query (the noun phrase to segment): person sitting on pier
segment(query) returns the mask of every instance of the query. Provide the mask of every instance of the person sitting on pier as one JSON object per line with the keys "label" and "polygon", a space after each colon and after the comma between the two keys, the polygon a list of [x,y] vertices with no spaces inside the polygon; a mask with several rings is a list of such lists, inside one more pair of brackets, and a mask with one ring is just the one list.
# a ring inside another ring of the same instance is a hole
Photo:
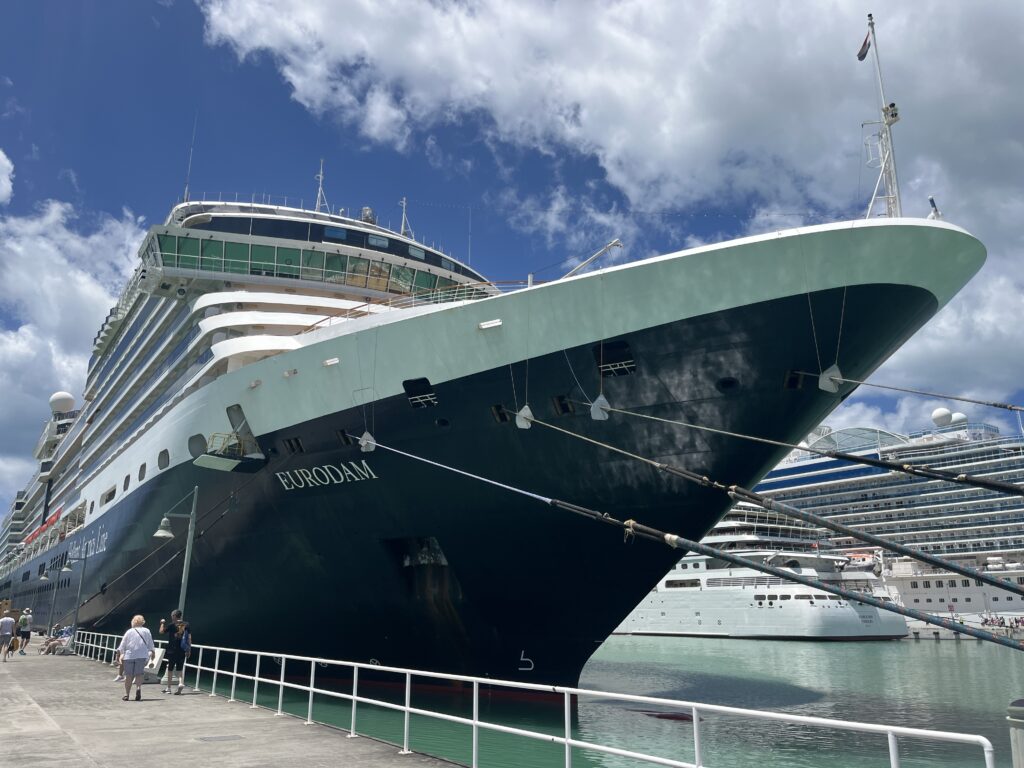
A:
{"label": "person sitting on pier", "polygon": [[141,615],[135,615],[132,620],[130,629],[126,631],[117,650],[124,660],[125,680],[125,694],[121,700],[128,701],[132,682],[136,685],[135,701],[141,701],[141,688],[146,662],[155,656],[155,648],[150,631],[145,626],[145,618]]}

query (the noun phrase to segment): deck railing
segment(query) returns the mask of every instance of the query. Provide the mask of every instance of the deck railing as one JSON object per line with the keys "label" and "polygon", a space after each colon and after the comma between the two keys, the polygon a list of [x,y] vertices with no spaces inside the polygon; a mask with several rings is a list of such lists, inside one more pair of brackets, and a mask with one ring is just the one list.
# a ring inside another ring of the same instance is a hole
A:
{"label": "deck railing", "polygon": [[[401,712],[404,717],[401,754],[409,754],[411,714],[471,726],[471,767],[479,766],[479,737],[482,729],[564,746],[564,766],[571,768],[573,747],[676,768],[705,768],[702,741],[702,719],[712,714],[879,735],[887,740],[891,768],[900,768],[900,738],[980,746],[984,768],[995,768],[993,744],[984,736],[789,714],[595,690],[506,681],[320,658],[220,647],[194,645],[191,656],[195,663],[187,663],[180,676],[183,684],[189,674],[194,675],[192,690],[200,692],[204,674],[210,682],[209,696],[217,696],[218,678],[230,678],[230,702],[236,701],[237,681],[252,683],[251,708],[259,708],[258,695],[260,688],[268,685],[277,690],[276,714],[295,716],[283,709],[286,689],[308,694],[305,723],[314,724],[314,695],[351,702],[349,737],[357,736],[358,704]],[[690,762],[637,752],[573,738],[572,729],[572,697],[660,706],[692,717],[694,762]],[[489,722],[480,717],[480,686],[556,695],[562,699],[565,732],[557,734]],[[416,707],[412,705],[413,679],[472,684],[472,717],[467,717]],[[404,704],[399,704],[363,695],[360,691],[360,672],[399,674],[404,680]],[[81,631],[75,645],[79,656],[110,663],[121,636]],[[318,669],[331,668],[347,670],[352,679],[351,693],[317,687]],[[266,663],[281,665],[275,680],[260,673]],[[242,658],[254,664],[253,674],[238,671]],[[286,680],[286,670],[294,677],[308,674],[308,684]],[[828,756],[821,755],[822,764],[828,763]],[[222,667],[222,660],[232,668]],[[843,762],[836,754],[837,765]]]}

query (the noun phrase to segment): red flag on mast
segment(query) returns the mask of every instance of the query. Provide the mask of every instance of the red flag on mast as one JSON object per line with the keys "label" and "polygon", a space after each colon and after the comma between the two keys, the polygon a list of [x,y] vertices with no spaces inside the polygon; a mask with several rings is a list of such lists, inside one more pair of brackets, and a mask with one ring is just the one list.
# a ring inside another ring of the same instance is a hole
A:
{"label": "red flag on mast", "polygon": [[870,48],[870,32],[869,32],[857,54],[858,61],[863,61],[866,57]]}

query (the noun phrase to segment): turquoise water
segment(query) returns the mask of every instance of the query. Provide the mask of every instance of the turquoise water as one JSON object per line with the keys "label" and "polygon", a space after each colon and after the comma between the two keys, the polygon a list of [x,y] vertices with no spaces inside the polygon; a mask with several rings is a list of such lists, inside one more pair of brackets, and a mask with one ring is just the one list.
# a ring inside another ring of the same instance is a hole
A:
{"label": "turquoise water", "polygon": [[[1009,649],[970,641],[911,641],[868,643],[808,643],[679,638],[611,637],[585,668],[580,687],[789,713],[985,735],[996,748],[996,766],[1011,767],[1005,715],[1009,701],[1024,697],[1024,657]],[[859,768],[889,765],[886,737],[762,722],[708,713],[701,720],[703,762],[712,768],[798,768],[820,766]],[[693,760],[693,730],[691,722],[654,716],[662,707],[584,698],[579,703],[573,725],[576,738],[681,760]],[[481,731],[479,764],[499,767],[545,768],[564,764],[564,747],[511,735]],[[470,727],[413,715],[410,722],[411,749],[468,764],[472,753]],[[903,768],[984,766],[981,749],[900,738],[900,755]],[[559,735],[564,730],[561,706],[501,702],[484,703],[482,719]],[[356,731],[398,745],[403,741],[403,715],[383,708],[359,704]],[[348,729],[351,713],[348,702],[317,694],[312,719]],[[419,691],[413,695],[412,706],[437,707],[469,718],[472,697],[437,699]],[[574,750],[573,766],[616,768],[641,764],[617,756]],[[283,699],[284,711],[306,718],[309,696],[289,689]],[[260,683],[259,704],[276,709],[279,695],[272,679]],[[399,703],[404,696],[400,685],[360,693]],[[236,698],[251,700],[251,687],[238,683]],[[227,696],[230,682],[220,679],[217,692]]]}

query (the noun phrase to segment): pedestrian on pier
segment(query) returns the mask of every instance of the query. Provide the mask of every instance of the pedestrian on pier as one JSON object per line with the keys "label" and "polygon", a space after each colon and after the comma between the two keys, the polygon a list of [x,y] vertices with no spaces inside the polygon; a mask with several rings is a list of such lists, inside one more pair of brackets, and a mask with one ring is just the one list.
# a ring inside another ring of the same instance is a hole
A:
{"label": "pedestrian on pier", "polygon": [[183,615],[181,610],[176,609],[171,612],[171,620],[160,619],[159,633],[166,636],[166,647],[165,654],[167,677],[166,686],[162,689],[162,693],[172,693],[172,680],[174,670],[178,669],[178,687],[173,691],[174,695],[181,695],[184,687],[184,667],[191,648],[191,632],[190,625],[183,620]]}
{"label": "pedestrian on pier", "polygon": [[18,653],[25,656],[25,650],[28,646],[31,639],[31,620],[32,622],[31,608],[25,608],[18,620],[18,627],[20,640]]}
{"label": "pedestrian on pier", "polygon": [[10,615],[10,611],[5,611],[2,618],[0,616],[0,652],[3,662],[6,662],[11,652],[11,643],[13,636],[15,624],[14,620]]}
{"label": "pedestrian on pier", "polygon": [[145,626],[145,618],[141,615],[135,615],[132,620],[130,629],[125,633],[117,650],[124,661],[125,693],[121,700],[128,702],[132,683],[136,685],[135,700],[141,701],[141,687],[144,671],[147,661],[155,656],[155,646],[150,632]]}

